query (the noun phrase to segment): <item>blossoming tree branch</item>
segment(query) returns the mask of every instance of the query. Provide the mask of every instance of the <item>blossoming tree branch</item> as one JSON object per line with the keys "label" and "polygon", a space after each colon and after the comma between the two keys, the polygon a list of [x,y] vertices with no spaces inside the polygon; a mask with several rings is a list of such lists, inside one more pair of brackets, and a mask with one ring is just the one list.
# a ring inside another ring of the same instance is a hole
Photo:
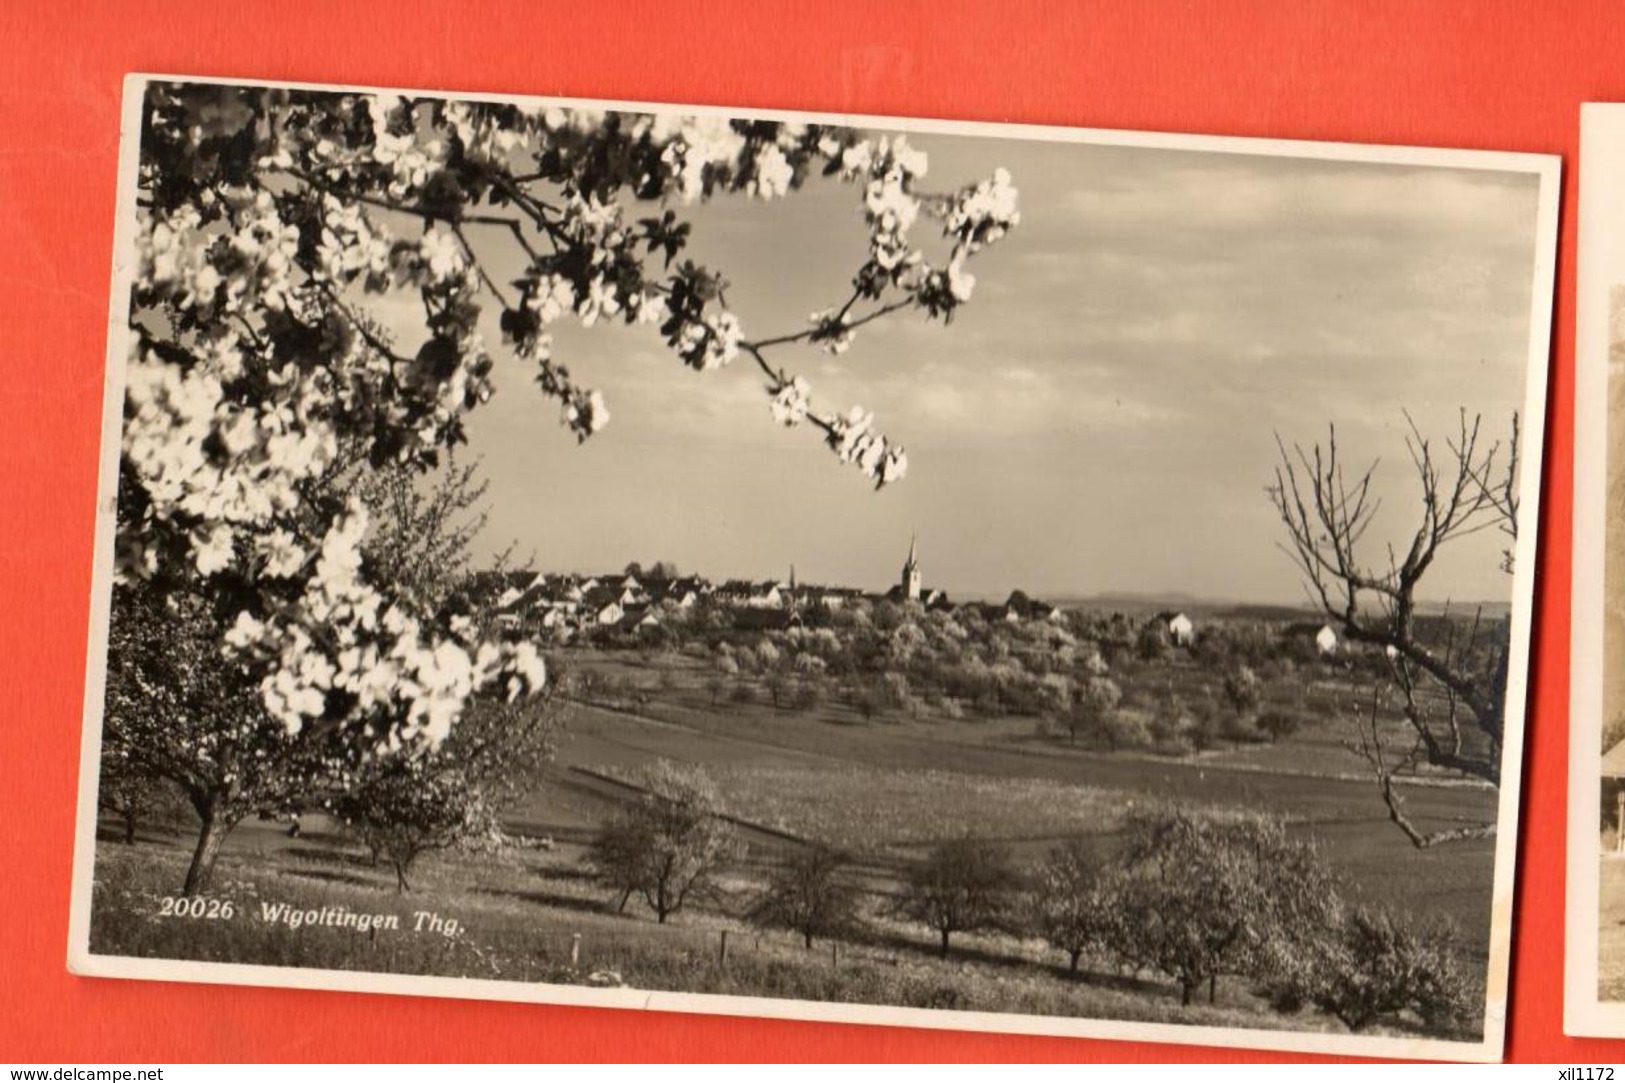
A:
{"label": "blossoming tree branch", "polygon": [[[443,741],[473,694],[525,697],[544,684],[544,665],[531,646],[490,640],[471,622],[413,610],[362,559],[368,513],[339,476],[363,463],[428,469],[464,436],[465,415],[491,396],[493,359],[525,365],[581,441],[608,423],[606,401],[553,353],[550,329],[560,322],[650,324],[684,366],[706,371],[748,360],[777,422],[814,428],[834,454],[880,487],[905,475],[907,458],[862,409],[815,410],[808,382],[779,361],[795,347],[844,352],[864,325],[909,310],[947,322],[973,292],[969,261],[1017,224],[1016,193],[1006,172],[953,192],[924,191],[927,158],[901,136],[879,137],[818,125],[243,87],[153,84],[144,110],[139,183],[139,229],[118,504],[117,565],[120,582],[205,598],[221,628],[224,657],[250,677],[268,715],[289,736],[342,734],[358,746],[385,749]],[[812,314],[806,326],[753,336],[729,307],[724,276],[683,256],[691,231],[680,206],[733,192],[769,201],[797,192],[816,173],[855,187],[869,235],[847,294]],[[420,314],[422,343],[402,349],[377,313],[385,300]],[[933,263],[912,238],[923,220],[939,229],[948,255]],[[490,252],[510,244],[523,269],[499,282]],[[495,305],[500,346],[482,335],[481,314]]]}

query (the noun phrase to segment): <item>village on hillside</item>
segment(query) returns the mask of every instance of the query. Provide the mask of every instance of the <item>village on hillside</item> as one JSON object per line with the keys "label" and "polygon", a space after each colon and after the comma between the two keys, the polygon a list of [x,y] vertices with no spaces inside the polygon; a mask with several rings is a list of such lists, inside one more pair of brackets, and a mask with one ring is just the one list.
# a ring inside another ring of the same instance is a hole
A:
{"label": "village on hillside", "polygon": [[[898,582],[882,594],[842,585],[800,582],[792,565],[787,578],[758,580],[731,578],[718,583],[698,574],[678,574],[662,561],[646,569],[636,563],[618,572],[591,574],[547,572],[490,572],[475,577],[476,589],[489,604],[497,627],[508,637],[564,646],[584,636],[629,635],[658,636],[665,627],[691,625],[697,612],[711,615],[724,627],[738,631],[768,632],[825,625],[832,615],[859,603],[907,604],[944,614],[974,614],[985,622],[1049,622],[1063,638],[1074,616],[1086,616],[1081,610],[1047,602],[1014,588],[1003,602],[952,601],[944,590],[925,587],[917,540],[912,540]],[[1105,618],[1119,635],[1130,636],[1149,630],[1175,647],[1190,647],[1198,637],[1195,618],[1181,609],[1163,609],[1138,621],[1120,610]],[[1298,619],[1268,621],[1272,631],[1284,641],[1309,642],[1320,657],[1336,656],[1341,643],[1331,623]]]}

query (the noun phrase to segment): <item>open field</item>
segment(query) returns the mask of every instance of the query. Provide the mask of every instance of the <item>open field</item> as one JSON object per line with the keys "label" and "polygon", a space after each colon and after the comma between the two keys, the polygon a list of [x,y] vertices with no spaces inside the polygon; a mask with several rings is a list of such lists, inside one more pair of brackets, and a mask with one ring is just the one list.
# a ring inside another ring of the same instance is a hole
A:
{"label": "open field", "polygon": [[[1128,804],[1170,798],[1207,807],[1262,809],[1285,817],[1295,830],[1318,841],[1353,900],[1448,916],[1460,927],[1467,956],[1480,961],[1486,954],[1494,839],[1472,840],[1419,852],[1390,824],[1373,782],[1360,772],[1361,762],[1333,739],[1306,760],[1320,770],[1270,769],[1214,752],[1178,759],[1143,753],[1082,751],[1060,744],[1008,739],[1013,722],[868,722],[829,713],[811,715],[764,706],[690,706],[655,698],[635,712],[579,707],[559,753],[559,764],[624,775],[659,758],[707,765],[721,782],[730,813],[751,823],[842,843],[861,830],[872,848],[903,847],[942,832],[941,805],[957,803],[977,809],[976,833],[1008,842],[1015,852],[1036,852],[1069,835],[1110,835]],[[1487,788],[1463,785],[1407,786],[1406,812],[1425,828],[1484,822],[1496,817],[1495,794]],[[863,801],[825,800],[823,795],[849,793],[855,786]],[[893,800],[894,793],[930,791],[927,800]],[[1030,734],[1032,720],[1018,720]]]}
{"label": "open field", "polygon": [[[1129,808],[1173,799],[1212,812],[1259,809],[1283,817],[1291,833],[1318,843],[1346,898],[1455,922],[1460,956],[1475,970],[1485,959],[1494,840],[1476,840],[1419,852],[1389,825],[1380,798],[1331,720],[1275,745],[1237,744],[1179,757],[1143,750],[1108,752],[1037,737],[1032,718],[863,717],[838,706],[779,710],[762,702],[710,704],[699,664],[677,653],[571,652],[571,667],[604,670],[639,691],[633,706],[574,702],[552,766],[506,820],[519,844],[495,857],[431,853],[414,868],[412,894],[396,895],[391,872],[369,865],[363,847],[320,816],[308,817],[303,837],[292,840],[276,825],[248,820],[227,840],[214,893],[233,900],[238,914],[229,923],[155,917],[161,898],[179,888],[189,839],[181,832],[146,831],[134,848],[104,841],[99,851],[92,945],[99,952],[566,983],[586,983],[902,1005],[1261,1027],[1342,1029],[1329,1015],[1275,1013],[1242,979],[1220,978],[1216,1004],[1182,1007],[1176,984],[1087,959],[1079,978],[1066,975],[1063,957],[1046,945],[1004,933],[960,934],[951,959],[935,959],[930,931],[903,923],[892,908],[908,868],[933,841],[969,832],[994,842],[1019,865],[1037,860],[1061,840],[1082,838],[1107,857]],[[660,760],[703,766],[718,785],[721,812],[738,825],[749,852],[724,878],[718,899],[658,927],[637,905],[615,914],[612,893],[590,877],[584,851],[599,826],[638,794],[638,773]],[[850,849],[865,899],[864,934],[807,952],[791,934],[763,932],[743,919],[752,898],[783,856],[815,840]],[[456,918],[460,934],[292,929],[263,919],[265,902],[398,914],[404,926],[418,909]],[[1495,816],[1495,793],[1479,786],[1407,785],[1407,812],[1425,827],[1482,822]],[[730,933],[728,960],[720,959],[723,931]]]}
{"label": "open field", "polygon": [[[766,703],[758,681],[740,680],[758,689],[757,701],[740,705],[712,695],[705,685],[711,671],[705,662],[677,653],[658,654],[580,649],[567,653],[573,671],[607,675],[628,696],[639,701],[636,712],[644,716],[754,741],[765,739],[776,746],[811,751],[837,750],[846,737],[845,730],[783,733],[785,721],[815,720],[839,727],[873,728],[848,704],[832,698],[812,708],[776,709]],[[1369,767],[1348,745],[1355,736],[1351,717],[1369,710],[1369,687],[1329,667],[1324,673],[1306,667],[1301,675],[1266,684],[1260,710],[1283,709],[1303,719],[1302,728],[1286,740],[1224,742],[1209,750],[1185,752],[1178,760],[1240,770],[1249,769],[1369,782]],[[918,736],[933,745],[969,744],[1053,756],[1069,751],[1065,742],[1040,733],[1037,719],[1027,715],[951,717],[927,704],[915,713],[882,715],[886,728]],[[1186,659],[1178,658],[1157,664],[1125,663],[1122,684],[1153,684],[1158,690],[1196,699],[1213,695],[1214,673]],[[1380,712],[1379,731],[1394,747],[1405,747],[1414,736],[1391,702]],[[1146,750],[1120,751],[1110,757],[1115,761],[1145,757],[1164,762],[1174,758]],[[1454,777],[1422,764],[1409,773],[1417,777],[1450,780]]]}

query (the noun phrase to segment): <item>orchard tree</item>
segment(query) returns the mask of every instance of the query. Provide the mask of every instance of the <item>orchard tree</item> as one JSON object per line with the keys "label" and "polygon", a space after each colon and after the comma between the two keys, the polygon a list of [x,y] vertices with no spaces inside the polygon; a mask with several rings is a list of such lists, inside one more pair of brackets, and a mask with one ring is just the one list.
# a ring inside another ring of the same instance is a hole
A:
{"label": "orchard tree", "polygon": [[[490,631],[496,599],[477,590],[472,546],[489,521],[488,483],[481,474],[481,462],[460,460],[454,453],[425,477],[421,472],[394,464],[357,470],[352,489],[368,513],[370,528],[362,544],[364,561],[382,581],[391,584],[398,602],[426,618],[449,626],[457,618],[474,622],[482,633]],[[497,580],[508,572],[529,570],[513,566],[511,545],[490,558],[484,570]],[[458,619],[458,629],[467,627]]]}
{"label": "orchard tree", "polygon": [[[554,715],[534,696],[506,703],[500,694],[481,693],[482,712],[506,719],[501,726],[479,725],[454,750],[416,740],[364,750],[335,729],[291,735],[271,719],[242,661],[218,649],[223,632],[206,600],[183,588],[157,599],[152,584],[136,581],[115,587],[103,761],[111,750],[120,757],[100,792],[119,792],[136,774],[171,781],[185,794],[199,818],[200,834],[183,891],[206,891],[216,855],[231,830],[248,812],[285,811],[322,801],[356,824],[376,853],[388,852],[405,886],[405,871],[420,851],[472,840],[486,829],[480,818],[495,812],[502,771],[516,778],[536,765],[535,752],[548,748]],[[358,468],[345,482],[362,500],[372,527],[359,544],[364,557],[397,591],[397,605],[415,619],[472,634],[477,624],[468,596],[468,547],[485,519],[479,503],[484,491],[472,466],[450,463],[425,488],[413,472],[395,465]],[[468,758],[460,768],[451,757]]]}
{"label": "orchard tree", "polygon": [[998,844],[968,836],[938,843],[909,871],[899,906],[901,914],[935,931],[939,937],[939,955],[948,957],[951,935],[957,932],[971,932],[993,927],[1005,916],[1015,884],[1014,873]]}
{"label": "orchard tree", "polygon": [[410,891],[409,875],[419,856],[452,847],[468,851],[494,851],[505,842],[500,817],[551,758],[557,726],[557,708],[546,694],[513,704],[476,697],[451,735],[438,746],[409,748],[368,759],[358,770],[354,779],[332,803],[333,811],[358,834],[374,855],[386,858],[395,872],[398,892]]}
{"label": "orchard tree", "polygon": [[245,665],[220,651],[223,630],[204,601],[189,593],[160,594],[153,584],[139,581],[115,587],[109,642],[103,745],[121,751],[122,764],[100,785],[117,787],[130,771],[174,782],[198,817],[198,835],[181,890],[190,896],[207,890],[219,850],[232,829],[250,812],[293,807],[312,793],[343,786],[359,762],[358,749],[331,729],[294,734],[267,710]]}
{"label": "orchard tree", "polygon": [[427,852],[458,846],[469,850],[498,849],[502,840],[500,820],[458,763],[437,754],[439,750],[385,758],[368,764],[361,777],[333,803],[333,811],[362,838],[376,860],[384,856],[395,873],[397,892],[404,893],[412,889],[408,876],[417,858]]}
{"label": "orchard tree", "polygon": [[752,920],[767,927],[787,929],[801,935],[806,948],[812,948],[815,938],[838,936],[856,924],[858,894],[849,872],[849,859],[845,854],[824,844],[815,844],[796,853],[775,868],[766,888],[749,913]]}
{"label": "orchard tree", "polygon": [[169,785],[165,779],[154,771],[124,743],[109,734],[102,741],[98,785],[98,810],[116,818],[119,823],[122,841],[127,845],[134,844],[140,821],[146,817],[167,812],[171,805]]}
{"label": "orchard tree", "polygon": [[791,690],[791,685],[788,676],[780,669],[774,669],[769,671],[764,683],[768,693],[769,699],[774,709],[780,709],[788,702]]}
{"label": "orchard tree", "polygon": [[[410,891],[409,872],[422,854],[450,848],[491,851],[503,845],[500,815],[531,788],[552,756],[561,711],[550,690],[512,701],[476,690],[451,734],[438,744],[412,742],[374,752],[364,760],[329,805],[377,856],[388,857],[400,892]],[[361,547],[369,566],[395,587],[399,604],[421,618],[469,638],[493,632],[496,599],[477,589],[471,547],[487,522],[486,486],[475,464],[452,459],[434,472],[428,485],[412,471],[394,464],[360,471],[355,485],[374,525]],[[496,556],[493,570],[500,574],[509,568],[507,551]]]}
{"label": "orchard tree", "polygon": [[1412,741],[1410,749],[1392,751],[1376,723],[1375,709],[1354,746],[1371,765],[1391,819],[1418,849],[1455,839],[1493,836],[1494,822],[1427,832],[1407,817],[1394,777],[1425,763],[1494,785],[1499,785],[1510,650],[1509,623],[1484,619],[1481,611],[1464,620],[1448,614],[1431,629],[1419,617],[1418,592],[1428,573],[1452,544],[1484,529],[1496,529],[1506,541],[1501,568],[1510,573],[1518,530],[1519,426],[1516,414],[1505,446],[1482,435],[1482,418],[1461,412],[1456,433],[1441,449],[1411,421],[1406,443],[1417,486],[1416,526],[1408,542],[1378,548],[1367,536],[1381,503],[1372,490],[1376,463],[1353,475],[1345,472],[1335,427],[1313,448],[1279,446],[1280,460],[1269,493],[1288,535],[1284,550],[1293,559],[1315,604],[1338,626],[1345,641],[1370,645],[1385,654]]}
{"label": "orchard tree", "polygon": [[1256,728],[1267,736],[1271,742],[1276,742],[1297,732],[1300,725],[1300,719],[1296,714],[1280,709],[1271,709],[1262,713],[1255,722]]}
{"label": "orchard tree", "polygon": [[1188,1006],[1205,983],[1210,1003],[1215,999],[1217,978],[1226,974],[1262,975],[1273,972],[1276,959],[1290,951],[1300,937],[1327,926],[1336,900],[1333,880],[1314,846],[1289,839],[1280,821],[1255,816],[1217,816],[1180,808],[1132,811],[1125,826],[1125,847],[1102,886],[1100,908],[1114,916],[1113,949],[1130,965],[1157,970],[1180,984],[1182,1003]]}
{"label": "orchard tree", "polygon": [[600,828],[591,845],[588,858],[601,880],[621,893],[617,908],[621,912],[634,894],[641,897],[663,925],[690,902],[715,895],[719,873],[743,855],[744,847],[731,823],[720,817],[716,785],[703,770],[660,760],[642,774],[643,795]]}
{"label": "orchard tree", "polygon": [[1483,1005],[1482,995],[1463,966],[1459,936],[1449,921],[1419,918],[1385,907],[1339,907],[1328,923],[1304,937],[1297,950],[1284,956],[1273,972],[1263,977],[1260,989],[1276,1010],[1293,1014],[1309,1004],[1342,1022],[1350,1031],[1359,1032],[1375,1023],[1408,1015],[1418,1017],[1432,1034],[1449,1034],[1471,1021]]}
{"label": "orchard tree", "polygon": [[1172,645],[1170,635],[1167,628],[1161,621],[1154,620],[1147,623],[1140,628],[1135,641],[1135,650],[1140,660],[1146,662],[1158,662],[1166,660],[1172,654]]}
{"label": "orchard tree", "polygon": [[1069,741],[1074,744],[1080,731],[1087,735],[1098,734],[1114,751],[1119,745],[1120,730],[1112,725],[1112,717],[1121,704],[1122,694],[1118,684],[1107,676],[1091,676],[1081,685],[1066,717]]}
{"label": "orchard tree", "polygon": [[[761,376],[766,406],[779,424],[814,428],[833,452],[879,486],[903,477],[908,459],[862,409],[815,411],[807,382],[772,360],[788,349],[845,351],[864,326],[903,310],[947,322],[974,289],[970,260],[1017,224],[1016,195],[1005,172],[953,192],[924,191],[927,158],[901,136],[875,137],[821,125],[625,113],[373,94],[150,82],[143,100],[124,418],[117,498],[115,640],[155,631],[156,608],[172,602],[193,671],[164,673],[153,658],[127,667],[119,726],[153,727],[150,758],[171,760],[206,824],[188,890],[199,887],[225,828],[254,787],[252,763],[322,763],[341,773],[376,750],[442,743],[477,692],[515,702],[541,689],[546,673],[536,651],[416,614],[397,585],[363,556],[370,512],[345,477],[365,464],[423,471],[463,439],[467,413],[491,397],[496,360],[525,366],[579,441],[604,428],[607,403],[552,353],[551,328],[558,323],[650,325],[684,366],[713,371],[742,358]],[[869,235],[845,294],[797,329],[751,335],[729,305],[726,278],[684,256],[691,230],[681,205],[734,193],[772,200],[797,190],[818,173],[855,186]],[[939,226],[941,258],[929,259],[912,235],[922,220]],[[243,769],[218,768],[196,779],[198,756],[241,758]]]}
{"label": "orchard tree", "polygon": [[1091,947],[1110,943],[1114,917],[1098,888],[1102,864],[1085,840],[1073,839],[1054,847],[1037,868],[1031,888],[1032,923],[1035,930],[1050,944],[1067,955],[1070,973],[1076,974],[1083,954]]}
{"label": "orchard tree", "polygon": [[1252,668],[1242,663],[1225,674],[1222,684],[1222,692],[1224,700],[1238,718],[1246,718],[1258,710],[1262,696],[1262,683]]}
{"label": "orchard tree", "polygon": [[1077,691],[1070,676],[1064,673],[1046,672],[1034,685],[1036,705],[1041,717],[1040,732],[1047,732],[1057,720],[1064,720],[1070,731],[1076,728],[1070,717],[1077,695]]}

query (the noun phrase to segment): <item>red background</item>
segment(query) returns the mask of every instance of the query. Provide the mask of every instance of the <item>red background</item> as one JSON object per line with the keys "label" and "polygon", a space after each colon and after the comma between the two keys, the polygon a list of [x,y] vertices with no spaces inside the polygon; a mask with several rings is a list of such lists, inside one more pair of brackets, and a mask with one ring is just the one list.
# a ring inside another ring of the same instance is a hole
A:
{"label": "red background", "polygon": [[1565,177],[1512,988],[1509,1058],[1577,1063],[1625,1059],[1625,1043],[1567,1040],[1561,1031],[1570,568],[1575,218],[1579,107],[1584,100],[1625,100],[1625,6],[1615,2],[1208,0],[1102,0],[1089,4],[911,2],[705,3],[382,2],[241,4],[199,0],[94,4],[0,0],[0,708],[0,1060],[57,1061],[564,1059],[1290,1059],[1198,1048],[392,997],[76,979],[64,970],[122,75],[134,71],[228,76],[1540,152],[1564,155]]}

